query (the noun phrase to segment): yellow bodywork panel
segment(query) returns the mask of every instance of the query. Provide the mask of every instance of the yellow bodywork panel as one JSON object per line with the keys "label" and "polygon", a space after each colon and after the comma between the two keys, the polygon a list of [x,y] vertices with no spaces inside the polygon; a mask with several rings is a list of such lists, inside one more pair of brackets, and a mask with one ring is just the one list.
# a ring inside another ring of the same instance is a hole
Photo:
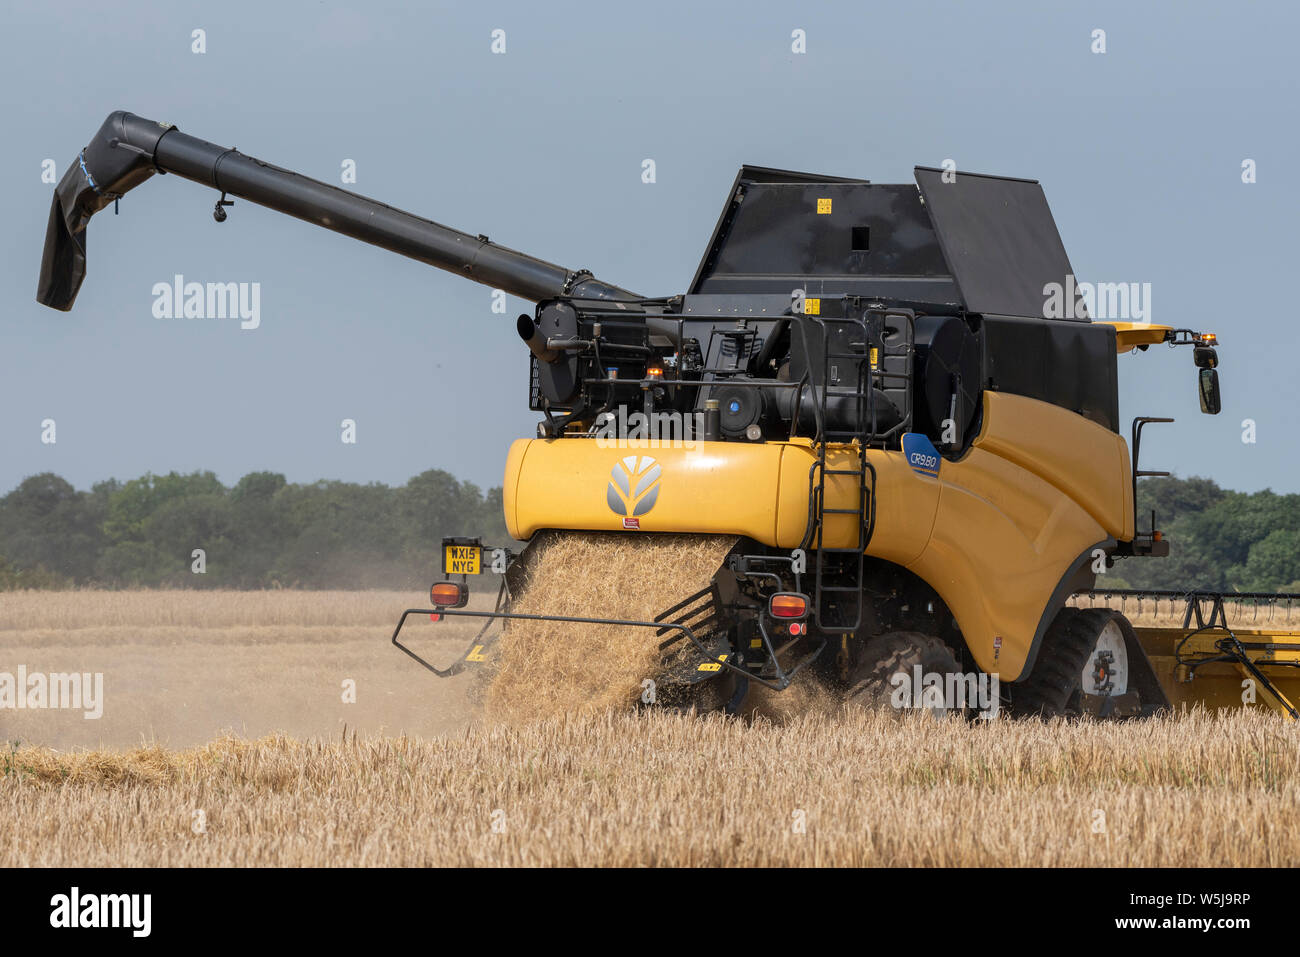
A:
{"label": "yellow bodywork panel", "polygon": [[[643,532],[696,532],[747,536],[768,544],[799,543],[808,520],[808,469],[814,459],[810,449],[779,443],[699,442],[687,447],[654,441],[624,443],[632,448],[601,448],[596,439],[516,440],[508,455],[504,492],[507,529],[516,539],[527,540],[539,529],[624,530],[628,518]],[[610,502],[610,491],[621,492],[620,478],[634,496],[640,482],[651,481],[630,508],[621,496],[617,512]],[[639,515],[633,513],[657,483],[657,499]],[[791,462],[785,462],[787,449],[792,451]],[[795,458],[804,459],[802,470]]]}
{"label": "yellow bodywork panel", "polygon": [[1117,353],[1122,353],[1141,345],[1157,344],[1165,341],[1166,334],[1172,331],[1173,327],[1168,326],[1116,321],[1104,322],[1116,328],[1116,345]]}
{"label": "yellow bodywork panel", "polygon": [[1039,476],[1082,506],[1117,540],[1132,540],[1134,533],[1134,513],[1131,468],[1127,443],[1120,435],[1055,405],[1014,395],[986,392],[984,396],[985,424],[974,445]]}
{"label": "yellow bodywork panel", "polygon": [[[981,434],[960,461],[943,461],[937,478],[911,469],[901,452],[872,450],[867,455],[876,473],[876,525],[867,553],[905,567],[930,583],[951,610],[978,665],[1011,681],[1019,677],[1056,588],[1090,549],[1114,539],[1132,539],[1133,515],[1127,445],[1121,437],[1064,409],[1030,398],[985,392]],[[605,447],[592,437],[516,441],[510,449],[503,483],[507,530],[522,541],[544,528],[742,535],[772,547],[791,550],[802,543],[808,527],[810,472],[817,455],[808,441],[771,442],[621,443],[640,447]],[[828,477],[826,508],[857,508],[859,494],[856,476]],[[826,515],[823,545],[842,548],[857,540],[854,515]],[[827,457],[831,468],[851,468],[858,458],[854,446],[835,446]]]}
{"label": "yellow bodywork panel", "polygon": [[[507,529],[514,538],[525,540],[543,528],[620,531],[630,527],[623,520],[634,517],[636,529],[646,532],[691,532],[746,536],[773,547],[794,549],[802,543],[808,526],[810,474],[817,455],[808,440],[763,443],[699,442],[687,446],[648,441],[631,448],[601,448],[595,439],[516,440],[510,449],[505,475],[504,501]],[[870,553],[904,565],[922,553],[937,508],[939,484],[912,471],[898,452],[870,452],[882,488],[889,488],[890,508],[877,510],[877,527]],[[827,508],[855,508],[859,497],[856,477],[831,475],[827,481]],[[844,547],[857,539],[853,515],[827,515],[823,544]],[[651,508],[631,516],[620,483],[620,473],[633,494],[638,490],[635,477],[646,476],[646,495],[657,482],[660,491]],[[858,457],[854,447],[833,447],[827,458],[830,469],[852,468]]]}
{"label": "yellow bodywork panel", "polygon": [[922,555],[907,567],[937,590],[956,619],[972,655],[983,670],[998,673],[1005,681],[1019,678],[1054,591],[1081,555],[1111,538],[1103,527],[1080,505],[1041,476],[977,447],[957,463],[946,463],[941,469],[942,492],[932,535]]}

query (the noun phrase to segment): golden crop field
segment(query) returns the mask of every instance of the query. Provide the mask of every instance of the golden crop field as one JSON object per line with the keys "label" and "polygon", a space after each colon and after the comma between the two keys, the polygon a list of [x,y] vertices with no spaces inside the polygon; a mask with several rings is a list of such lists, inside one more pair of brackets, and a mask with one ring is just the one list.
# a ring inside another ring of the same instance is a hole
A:
{"label": "golden crop field", "polygon": [[[430,736],[461,728],[467,711],[466,681],[441,681],[391,646],[388,639],[402,609],[428,606],[428,594],[392,592],[72,591],[0,593],[0,671],[83,672],[104,674],[104,714],[94,721],[72,711],[0,711],[0,741],[22,740],[57,748],[131,747],[146,743],[178,748],[206,743],[226,731],[253,738],[278,731],[301,737],[339,735],[345,727],[364,733],[405,733]],[[441,666],[459,658],[476,628],[466,620],[446,621],[435,626],[423,618],[410,624],[415,643]],[[355,682],[355,703],[344,702],[344,681]]]}
{"label": "golden crop field", "polygon": [[[103,671],[105,711],[97,721],[64,711],[0,711],[0,865],[916,865],[1174,865],[1300,865],[1300,729],[1263,712],[1197,713],[1138,723],[973,722],[814,708],[776,720],[571,708],[486,721],[466,676],[440,681],[387,643],[399,610],[425,604],[420,593],[0,592],[0,671]],[[441,664],[463,652],[475,627],[468,622],[420,623],[413,638]],[[346,680],[356,681],[356,703],[342,700]]]}

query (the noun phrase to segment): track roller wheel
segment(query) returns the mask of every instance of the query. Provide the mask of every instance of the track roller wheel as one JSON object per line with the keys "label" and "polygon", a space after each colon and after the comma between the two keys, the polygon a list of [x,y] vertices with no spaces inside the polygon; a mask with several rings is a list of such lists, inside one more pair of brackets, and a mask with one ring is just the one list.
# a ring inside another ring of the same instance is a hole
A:
{"label": "track roller wheel", "polygon": [[1044,636],[1030,677],[1009,687],[1012,714],[1043,717],[1092,715],[1101,719],[1137,716],[1166,703],[1129,621],[1119,612],[1102,608],[1081,609],[1068,607],[1061,610]]}
{"label": "track roller wheel", "polygon": [[[952,649],[937,637],[917,632],[897,631],[874,636],[867,640],[859,652],[845,696],[846,701],[870,708],[889,708],[897,686],[891,679],[897,674],[905,674],[910,681],[915,676],[915,667],[920,666],[923,675],[936,674],[942,677],[960,672],[960,668]],[[931,714],[946,715],[948,708],[931,708]]]}

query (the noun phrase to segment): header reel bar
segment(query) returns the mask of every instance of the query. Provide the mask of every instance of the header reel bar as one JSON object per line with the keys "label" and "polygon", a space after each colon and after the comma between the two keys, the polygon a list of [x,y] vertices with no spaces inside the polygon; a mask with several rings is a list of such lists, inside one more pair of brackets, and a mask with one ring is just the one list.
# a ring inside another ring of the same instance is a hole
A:
{"label": "header reel bar", "polygon": [[[1077,594],[1092,599],[1127,598],[1181,601],[1186,602],[1183,620],[1183,628],[1191,628],[1194,620],[1197,629],[1217,627],[1227,628],[1224,602],[1232,602],[1273,605],[1285,601],[1289,608],[1293,602],[1300,602],[1300,593],[1246,592],[1228,592],[1209,590],[1137,589],[1092,589]],[[1209,607],[1208,619],[1204,610],[1207,603]]]}

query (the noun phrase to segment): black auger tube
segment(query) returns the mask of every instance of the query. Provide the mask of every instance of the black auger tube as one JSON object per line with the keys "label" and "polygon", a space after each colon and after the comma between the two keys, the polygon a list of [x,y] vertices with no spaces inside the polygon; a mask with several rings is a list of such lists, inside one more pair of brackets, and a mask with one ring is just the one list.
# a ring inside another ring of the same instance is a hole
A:
{"label": "black auger tube", "polygon": [[56,189],[45,246],[37,298],[44,304],[60,310],[70,310],[85,273],[85,227],[92,215],[158,171],[181,176],[233,196],[284,213],[532,301],[567,295],[596,299],[637,299],[634,293],[488,241],[486,237],[471,235],[188,135],[174,128],[119,111],[110,115],[92,141],[73,162]]}

